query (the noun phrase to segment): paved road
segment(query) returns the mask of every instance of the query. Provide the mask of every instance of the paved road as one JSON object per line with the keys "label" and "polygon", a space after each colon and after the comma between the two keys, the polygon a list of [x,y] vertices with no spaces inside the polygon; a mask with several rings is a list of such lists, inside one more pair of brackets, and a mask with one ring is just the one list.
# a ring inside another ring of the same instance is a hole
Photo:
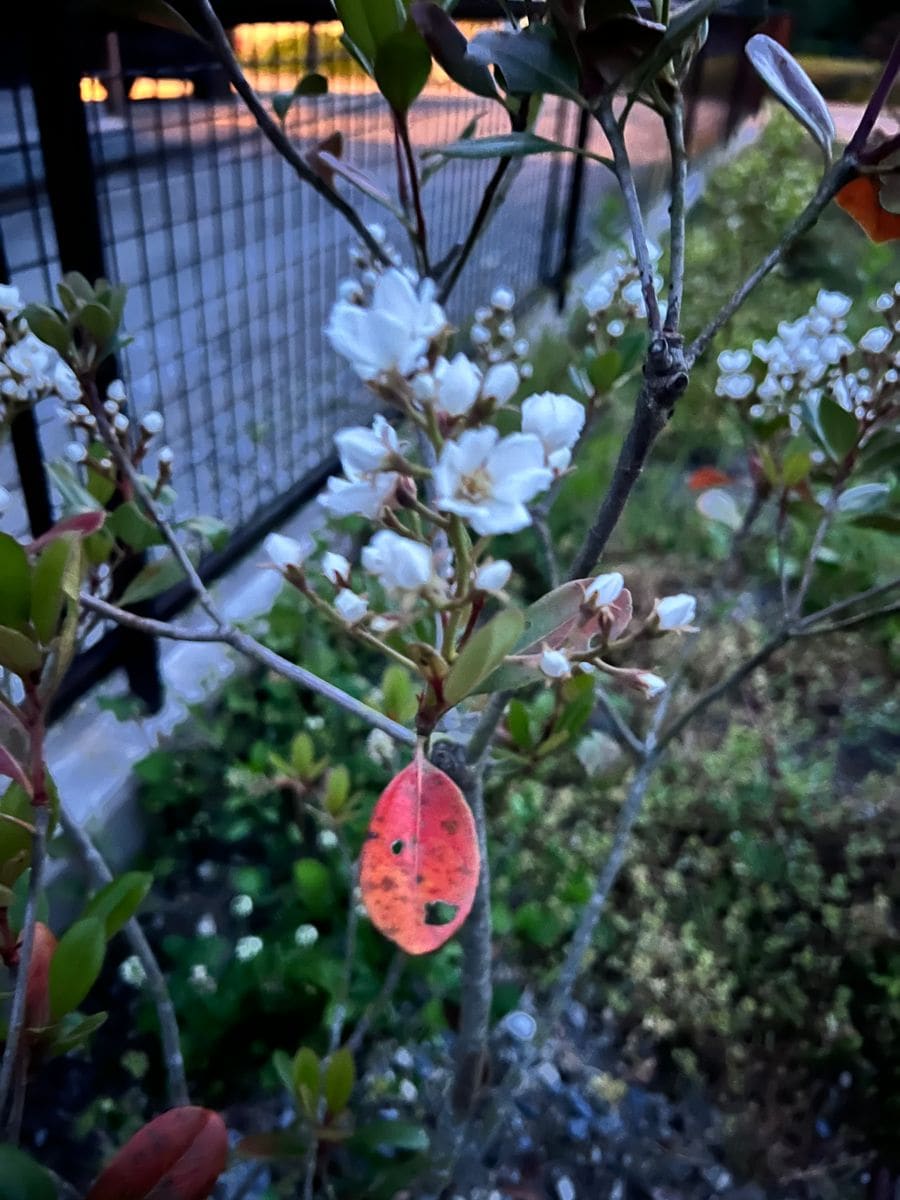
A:
{"label": "paved road", "polygon": [[[129,123],[105,116],[101,105],[89,106],[110,275],[131,285],[126,324],[136,339],[123,358],[125,371],[138,412],[157,406],[166,416],[167,436],[177,450],[176,481],[182,510],[215,513],[233,524],[248,517],[322,460],[335,428],[368,405],[320,335],[339,280],[348,274],[348,238],[344,222],[296,179],[260,137],[248,115],[236,104],[186,100],[132,105]],[[570,166],[544,157],[526,161],[513,195],[470,265],[451,308],[459,321],[501,281],[526,295],[537,282],[539,249],[549,194],[561,198]],[[291,132],[308,141],[340,127],[347,137],[346,156],[393,191],[394,141],[377,96],[354,94],[306,101],[292,119]],[[0,221],[15,280],[29,297],[45,294],[47,274],[37,232],[50,224],[46,208],[29,209],[11,160],[0,148]],[[476,209],[492,164],[453,162],[436,174],[425,192],[435,260],[455,243]],[[480,112],[479,135],[499,131],[502,113],[483,102],[436,90],[421,102],[412,129],[416,146],[444,143]],[[635,125],[635,155],[644,164],[660,158],[659,129],[649,115]],[[574,139],[573,119],[550,106],[540,131],[559,140]],[[601,167],[589,166],[585,212],[590,214],[607,182]],[[59,452],[66,439],[45,412],[42,423],[48,456]],[[0,481],[12,491],[13,467],[8,448],[0,450]],[[383,209],[364,200],[366,218],[383,220]],[[11,524],[22,524],[21,513],[11,512]]]}

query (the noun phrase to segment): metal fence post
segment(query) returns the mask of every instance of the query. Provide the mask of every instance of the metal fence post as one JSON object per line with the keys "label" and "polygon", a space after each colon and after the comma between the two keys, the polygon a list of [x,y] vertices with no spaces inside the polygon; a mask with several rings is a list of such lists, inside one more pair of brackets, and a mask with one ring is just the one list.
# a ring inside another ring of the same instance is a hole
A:
{"label": "metal fence post", "polygon": [[[53,0],[45,6],[31,5],[28,64],[45,173],[46,187],[63,271],[79,271],[91,281],[104,275],[103,243],[89,133],[80,92],[79,30],[66,0]],[[156,640],[149,636],[122,629],[119,664],[125,669],[130,689],[153,711],[159,710],[163,699]],[[113,573],[114,592],[121,593],[143,564],[132,557]]]}
{"label": "metal fence post", "polygon": [[[570,175],[569,191],[566,208],[562,253],[555,281],[558,311],[562,312],[564,308],[568,281],[575,264],[583,196],[586,160],[583,153],[577,153],[573,158]],[[586,149],[590,128],[590,113],[585,109],[580,109],[577,142],[578,151],[582,151]]]}

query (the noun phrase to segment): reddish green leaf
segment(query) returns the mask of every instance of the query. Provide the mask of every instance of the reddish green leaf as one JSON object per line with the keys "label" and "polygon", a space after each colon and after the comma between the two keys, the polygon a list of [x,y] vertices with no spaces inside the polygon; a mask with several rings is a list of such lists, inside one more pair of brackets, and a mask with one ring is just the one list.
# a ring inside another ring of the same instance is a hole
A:
{"label": "reddish green leaf", "polygon": [[47,925],[39,921],[35,924],[33,944],[26,985],[25,1024],[27,1029],[40,1029],[46,1027],[50,1021],[49,975],[51,962],[57,946],[57,939]]}
{"label": "reddish green leaf", "polygon": [[458,786],[445,774],[420,755],[391,781],[375,806],[361,858],[360,881],[363,899],[370,917],[381,932],[410,954],[424,954],[442,946],[464,922],[472,906],[479,877],[480,857],[473,817]]}
{"label": "reddish green leaf", "polygon": [[104,1169],[87,1194],[86,1200],[207,1200],[226,1165],[228,1154],[227,1130],[220,1116],[211,1110],[193,1106],[171,1109],[147,1124],[133,1136]]}

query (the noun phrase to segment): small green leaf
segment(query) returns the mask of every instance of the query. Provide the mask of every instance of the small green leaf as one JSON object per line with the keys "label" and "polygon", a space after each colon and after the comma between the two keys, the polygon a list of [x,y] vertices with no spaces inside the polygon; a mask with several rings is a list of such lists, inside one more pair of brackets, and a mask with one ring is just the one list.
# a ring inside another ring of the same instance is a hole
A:
{"label": "small green leaf", "polygon": [[99,303],[93,301],[84,305],[80,310],[78,317],[79,324],[103,347],[116,331],[116,323],[112,315],[104,306]]}
{"label": "small green leaf", "polygon": [[183,570],[175,558],[168,554],[147,564],[132,581],[119,599],[120,605],[129,606],[149,599],[183,582],[185,578]]}
{"label": "small green leaf", "polygon": [[507,727],[513,740],[519,748],[526,751],[531,749],[533,743],[530,725],[528,708],[521,700],[511,699],[507,713]]}
{"label": "small green leaf", "polygon": [[882,507],[890,494],[891,489],[885,484],[879,483],[868,483],[859,485],[849,489],[840,496],[837,503],[837,511],[843,514],[863,515],[875,512]]}
{"label": "small green leaf", "polygon": [[326,811],[333,816],[337,815],[345,806],[350,795],[351,781],[349,771],[345,764],[340,763],[330,769],[326,778],[323,801]]}
{"label": "small green leaf", "polygon": [[811,467],[811,459],[808,449],[797,449],[786,455],[783,462],[781,472],[783,484],[787,487],[794,486],[808,477]]}
{"label": "small green leaf", "polygon": [[836,131],[828,106],[820,93],[801,66],[785,48],[765,34],[756,34],[746,43],[745,52],[754,68],[776,97],[807,130],[822,149],[826,159],[830,163]]}
{"label": "small green leaf", "polygon": [[402,1150],[416,1152],[428,1151],[429,1139],[426,1130],[420,1126],[410,1122],[383,1120],[377,1120],[364,1125],[357,1131],[352,1140],[355,1145],[368,1149]]}
{"label": "small green leaf", "polygon": [[315,1118],[321,1089],[321,1067],[317,1055],[307,1047],[300,1047],[295,1055],[292,1064],[292,1085],[294,1093],[309,1118]]}
{"label": "small green leaf", "polygon": [[77,601],[77,591],[80,580],[81,548],[80,538],[74,533],[68,533],[54,539],[43,549],[34,566],[32,584],[31,620],[38,637],[44,645],[49,644],[56,635],[63,606],[67,598]]}
{"label": "small green leaf", "polygon": [[228,540],[231,531],[229,526],[223,521],[209,515],[199,515],[187,519],[180,523],[179,527],[186,530],[208,544],[212,550],[218,551],[224,547]]}
{"label": "small green leaf", "polygon": [[50,1043],[45,1047],[44,1052],[49,1055],[62,1055],[85,1046],[90,1038],[107,1020],[108,1013],[101,1012],[87,1016],[75,1013],[69,1013],[60,1022]]}
{"label": "small green leaf", "polygon": [[89,917],[75,922],[60,940],[51,962],[49,976],[49,990],[51,1017],[55,1021],[77,1008],[85,998],[98,977],[103,964],[106,944],[104,923],[96,917]]}
{"label": "small green leaf", "polygon": [[0,625],[0,665],[6,668],[23,679],[40,669],[43,661],[42,653],[33,641],[17,630]]}
{"label": "small green leaf", "polygon": [[484,625],[469,639],[452,665],[444,681],[444,697],[448,705],[454,705],[471,693],[500,665],[520,637],[525,625],[525,619],[521,610],[510,608],[502,611]]}
{"label": "small green leaf", "polygon": [[292,91],[275,93],[272,100],[272,106],[280,121],[284,121],[294,102],[299,97],[314,97],[327,94],[329,85],[327,77],[317,73],[312,73],[304,76],[299,80]]}
{"label": "small green leaf", "polygon": [[622,357],[617,349],[610,349],[589,359],[586,363],[586,370],[591,383],[597,393],[606,393],[622,374],[623,362]]}
{"label": "small green leaf", "polygon": [[103,921],[106,940],[114,936],[134,914],[149,891],[154,877],[148,872],[128,872],[112,881],[91,897],[82,914],[82,919],[91,917]]}
{"label": "small green leaf", "polygon": [[50,1175],[26,1154],[13,1145],[0,1145],[0,1195],[5,1200],[57,1200],[58,1193],[56,1185]]}
{"label": "small green leaf", "polygon": [[32,331],[40,340],[54,349],[64,358],[68,355],[71,345],[71,332],[67,324],[55,310],[45,305],[31,304],[25,307],[22,314]]}
{"label": "small green leaf", "polygon": [[119,540],[135,552],[140,552],[161,544],[164,540],[158,528],[145,514],[136,501],[132,500],[121,504],[112,511],[106,521],[106,528]]}
{"label": "small green leaf", "polygon": [[32,582],[27,556],[24,547],[15,539],[6,533],[0,533],[0,615],[0,624],[22,631],[27,628],[30,615]]}
{"label": "small green leaf", "polygon": [[562,96],[579,104],[584,103],[580,92],[577,64],[569,51],[560,43],[551,27],[534,25],[520,31],[496,30],[480,33],[470,45],[469,54],[476,60],[485,64],[494,63],[500,72],[507,92],[514,95],[549,94]]}
{"label": "small green leaf", "polygon": [[382,675],[382,711],[391,718],[401,723],[406,723],[412,720],[417,710],[416,689],[410,676],[404,668],[396,664],[390,664]]}
{"label": "small green leaf", "polygon": [[424,88],[431,70],[431,55],[422,37],[412,26],[393,34],[378,47],[374,62],[374,77],[379,89],[395,113],[402,115],[406,113]]}
{"label": "small green leaf", "polygon": [[845,409],[828,395],[822,397],[818,405],[817,420],[826,448],[835,461],[841,461],[854,447],[859,437],[859,425],[855,415]]}
{"label": "small green leaf", "polygon": [[274,1052],[272,1058],[273,1066],[280,1080],[286,1089],[293,1094],[294,1089],[293,1072],[293,1065],[291,1057],[284,1051],[279,1049]]}
{"label": "small green leaf", "polygon": [[405,17],[402,4],[398,6],[397,0],[334,0],[336,9],[347,36],[370,63],[374,62],[378,50],[389,37],[402,28]]}
{"label": "small green leaf", "polygon": [[337,1116],[347,1107],[355,1082],[355,1065],[352,1053],[346,1046],[334,1052],[329,1059],[325,1068],[324,1083],[324,1092],[329,1115]]}
{"label": "small green leaf", "polygon": [[294,863],[293,874],[294,882],[298,892],[309,912],[315,918],[323,918],[334,910],[335,898],[331,874],[326,866],[317,859],[311,858],[303,858]]}

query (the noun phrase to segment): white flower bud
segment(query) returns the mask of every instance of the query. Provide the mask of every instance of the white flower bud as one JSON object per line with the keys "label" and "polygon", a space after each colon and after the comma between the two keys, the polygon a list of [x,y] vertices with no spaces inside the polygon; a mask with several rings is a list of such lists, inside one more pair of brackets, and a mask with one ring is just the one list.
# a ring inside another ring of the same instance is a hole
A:
{"label": "white flower bud", "polygon": [[616,338],[622,336],[625,330],[625,323],[620,319],[613,319],[607,326],[607,332],[610,337]]}
{"label": "white flower bud", "polygon": [[502,338],[508,341],[512,341],[515,337],[516,333],[516,324],[511,320],[506,320],[499,325],[498,332]]}
{"label": "white flower bud", "polygon": [[745,349],[732,350],[724,350],[718,355],[717,362],[720,371],[726,374],[744,372],[751,364],[751,354]]}
{"label": "white flower bud", "polygon": [[156,410],[152,410],[144,415],[141,419],[140,424],[145,433],[151,436],[154,436],[160,433],[164,424],[164,420],[162,414]]}
{"label": "white flower bud", "polygon": [[886,349],[892,339],[891,331],[883,326],[870,328],[859,341],[859,348],[869,353],[880,354]]}
{"label": "white flower bud", "polygon": [[491,333],[483,324],[474,324],[470,332],[470,338],[474,346],[483,346],[488,344],[491,340]]}
{"label": "white flower bud", "polygon": [[124,382],[120,379],[114,379],[109,385],[106,390],[106,395],[108,399],[117,403],[123,403],[126,398],[126,394]]}
{"label": "white flower bud", "polygon": [[618,598],[624,587],[624,579],[621,573],[613,572],[596,576],[588,586],[585,593],[585,600],[591,601],[599,607],[605,606],[614,603]]}
{"label": "white flower bud", "polygon": [[475,586],[478,590],[490,592],[497,592],[503,589],[509,581],[512,571],[512,565],[507,560],[498,560],[482,564],[475,573]]}
{"label": "white flower bud", "polygon": [[168,467],[172,465],[174,458],[174,453],[171,447],[165,446],[158,451],[157,460],[160,465]]}
{"label": "white flower bud", "polygon": [[108,417],[113,418],[119,413],[119,405],[113,398],[107,398],[103,404],[103,409]]}
{"label": "white flower bud", "polygon": [[351,625],[359,622],[366,614],[368,610],[368,601],[364,598],[356,595],[346,588],[338,592],[334,602],[335,608],[344,621]]}
{"label": "white flower bud", "polygon": [[200,917],[195,926],[195,931],[198,937],[207,938],[215,936],[217,932],[217,924],[213,916],[207,913]]}
{"label": "white flower bud", "polygon": [[323,556],[321,563],[323,574],[334,586],[343,586],[343,581],[349,580],[351,571],[350,564],[345,556],[331,552],[326,552]]}
{"label": "white flower bud", "polygon": [[74,464],[79,464],[85,462],[88,456],[85,447],[75,441],[67,445],[65,449],[65,455],[68,460]]}
{"label": "white flower bud", "polygon": [[241,937],[237,942],[235,948],[235,956],[239,962],[247,962],[257,957],[264,947],[263,939],[255,935]]}
{"label": "white flower bud", "polygon": [[295,930],[294,937],[294,941],[297,946],[303,948],[308,948],[315,944],[318,939],[319,935],[317,928],[311,924],[302,924]]}
{"label": "white flower bud", "polygon": [[485,376],[481,389],[481,396],[501,406],[509,403],[518,390],[520,379],[519,370],[512,362],[502,362],[490,367]]}
{"label": "white flower bud", "polygon": [[264,543],[264,549],[273,564],[283,571],[290,567],[300,567],[311,549],[310,543],[304,544],[296,540],[277,533],[272,533],[267,536]]}
{"label": "white flower bud", "polygon": [[511,289],[502,286],[495,289],[491,297],[491,305],[500,312],[508,312],[512,310],[515,304],[515,294]]}
{"label": "white flower bud", "polygon": [[677,631],[690,629],[696,615],[696,599],[692,595],[683,593],[659,599],[656,604],[656,614],[658,621],[658,628],[662,631]]}
{"label": "white flower bud", "polygon": [[128,430],[130,422],[128,418],[125,414],[119,413],[113,418],[113,428],[118,433],[123,434]]}
{"label": "white flower bud", "polygon": [[846,316],[852,305],[851,298],[839,292],[831,292],[821,288],[817,296],[815,304],[820,313],[830,318],[835,319]]}
{"label": "white flower bud", "polygon": [[645,671],[639,671],[635,673],[635,683],[647,699],[653,699],[660,695],[667,687],[666,681],[659,676],[651,672]]}
{"label": "white flower bud", "polygon": [[541,653],[540,664],[540,670],[549,679],[567,679],[571,673],[571,665],[568,658],[564,652],[557,650],[546,649]]}
{"label": "white flower bud", "polygon": [[231,914],[238,918],[245,918],[251,915],[254,909],[253,899],[248,894],[238,894],[233,897],[229,906]]}

